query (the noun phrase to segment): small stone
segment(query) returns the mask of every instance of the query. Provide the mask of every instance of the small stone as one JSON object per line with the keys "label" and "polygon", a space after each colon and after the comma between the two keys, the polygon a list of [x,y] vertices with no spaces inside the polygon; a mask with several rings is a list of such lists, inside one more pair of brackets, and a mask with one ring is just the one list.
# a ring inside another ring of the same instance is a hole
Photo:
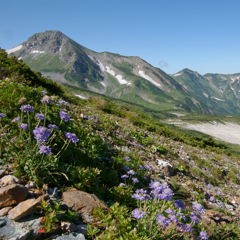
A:
{"label": "small stone", "polygon": [[20,182],[19,179],[14,176],[11,175],[7,175],[3,177],[0,179],[0,184],[4,185],[8,185],[15,184]]}
{"label": "small stone", "polygon": [[6,225],[7,221],[4,219],[0,219],[0,227],[2,227]]}
{"label": "small stone", "polygon": [[69,222],[61,222],[61,228],[63,232],[74,232],[78,231],[78,227],[73,223]]}
{"label": "small stone", "polygon": [[28,102],[28,100],[24,97],[23,97],[19,99],[18,102],[20,104],[27,104]]}
{"label": "small stone", "polygon": [[24,201],[27,196],[28,192],[28,189],[21,185],[15,184],[11,185],[9,185],[5,187],[0,188],[0,208],[1,208],[13,205],[13,204],[17,204],[23,201]]}
{"label": "small stone", "polygon": [[94,194],[89,194],[85,192],[81,191],[70,191],[68,192],[64,192],[62,196],[63,200],[63,204],[65,204],[70,208],[71,208],[75,211],[79,212],[81,214],[86,212],[90,214],[93,208],[97,208],[99,206],[105,208],[105,209],[109,207]]}
{"label": "small stone", "polygon": [[85,235],[86,237],[88,234],[87,225],[85,224],[81,225],[77,225],[78,231],[79,232]]}
{"label": "small stone", "polygon": [[167,166],[163,167],[161,171],[164,172],[167,177],[169,177],[173,176],[173,168],[169,165],[165,165]]}
{"label": "small stone", "polygon": [[83,234],[79,233],[80,234],[76,233],[71,233],[67,235],[63,235],[56,238],[56,240],[85,240],[85,238]]}
{"label": "small stone", "polygon": [[1,178],[5,175],[5,171],[7,170],[4,169],[0,169],[0,178]]}
{"label": "small stone", "polygon": [[40,201],[48,198],[48,195],[44,195],[36,199],[29,199],[20,203],[15,207],[9,211],[8,216],[9,219],[16,221],[29,215],[31,215],[37,211],[38,209],[36,208],[40,205]]}
{"label": "small stone", "polygon": [[7,215],[8,213],[12,208],[13,207],[4,207],[6,208],[2,208],[0,211],[0,217]]}

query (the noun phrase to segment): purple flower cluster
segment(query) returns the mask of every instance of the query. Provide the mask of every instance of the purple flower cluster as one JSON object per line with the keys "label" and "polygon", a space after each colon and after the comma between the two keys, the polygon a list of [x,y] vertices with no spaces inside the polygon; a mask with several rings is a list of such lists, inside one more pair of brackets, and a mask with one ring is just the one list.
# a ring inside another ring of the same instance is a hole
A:
{"label": "purple flower cluster", "polygon": [[15,118],[10,122],[14,123],[12,122],[17,122],[21,120],[20,117],[17,117]]}
{"label": "purple flower cluster", "polygon": [[127,156],[123,158],[127,161],[131,161],[131,159]]}
{"label": "purple flower cluster", "polygon": [[146,170],[151,171],[152,169],[150,166],[146,165],[144,166]]}
{"label": "purple flower cluster", "polygon": [[67,102],[63,100],[58,100],[58,103],[65,105],[67,104]]}
{"label": "purple flower cluster", "polygon": [[5,114],[4,113],[0,113],[0,121],[1,119],[1,118],[5,117]]}
{"label": "purple flower cluster", "polygon": [[21,128],[25,131],[27,131],[29,128],[27,124],[21,123],[22,124],[18,127]]}
{"label": "purple flower cluster", "polygon": [[35,130],[33,130],[34,137],[37,141],[44,142],[45,142],[51,133],[51,131],[45,127],[39,126],[40,127],[35,127]]}
{"label": "purple flower cluster", "polygon": [[199,213],[200,213],[200,214],[205,212],[205,210],[203,206],[201,204],[197,203],[195,204],[193,204],[193,209]]}
{"label": "purple flower cluster", "polygon": [[125,171],[129,171],[130,169],[130,167],[128,166],[124,166],[123,169]]}
{"label": "purple flower cluster", "polygon": [[137,209],[133,210],[133,212],[132,217],[138,219],[145,217],[145,213],[142,211],[138,209]]}
{"label": "purple flower cluster", "polygon": [[207,233],[206,231],[201,231],[200,234],[202,240],[208,240]]}
{"label": "purple flower cluster", "polygon": [[172,196],[174,195],[173,191],[170,188],[169,189],[167,184],[160,184],[160,183],[156,181],[152,181],[149,185],[149,187],[153,189],[151,192],[151,196],[152,195],[157,199],[170,201],[172,200]]}
{"label": "purple flower cluster", "polygon": [[43,120],[45,119],[43,118],[45,118],[43,114],[35,114],[35,118],[36,117],[38,121]]}
{"label": "purple flower cluster", "polygon": [[136,178],[132,178],[132,180],[134,184],[139,182],[140,181]]}
{"label": "purple flower cluster", "polygon": [[148,195],[146,190],[141,189],[137,189],[135,192],[135,194],[130,197],[137,199],[135,200],[139,200],[142,201],[147,200],[151,200],[153,199],[149,196],[151,195]]}
{"label": "purple flower cluster", "polygon": [[169,225],[170,220],[163,215],[162,214],[158,214],[157,216],[157,220],[159,224],[162,223],[163,227],[163,229]]}
{"label": "purple flower cluster", "polygon": [[68,138],[74,143],[78,142],[79,140],[76,135],[76,134],[68,132],[64,132],[65,136]]}
{"label": "purple flower cluster", "polygon": [[46,153],[44,154],[49,155],[51,152],[51,148],[47,147],[49,146],[40,145],[39,148],[40,149],[39,153],[41,154]]}
{"label": "purple flower cluster", "polygon": [[59,128],[54,124],[49,124],[48,127],[50,129],[58,130]]}
{"label": "purple flower cluster", "polygon": [[60,114],[60,119],[64,119],[65,122],[67,122],[71,119],[70,118],[66,112],[62,111],[60,111],[59,116]]}
{"label": "purple flower cluster", "polygon": [[182,211],[186,209],[186,207],[182,201],[178,200],[177,200],[174,202],[174,206],[182,210]]}
{"label": "purple flower cluster", "polygon": [[43,90],[42,93],[44,95],[48,94],[46,93],[48,92]]}
{"label": "purple flower cluster", "polygon": [[34,109],[33,108],[33,107],[28,104],[26,105],[24,105],[20,107],[20,111],[21,110],[24,112],[28,112],[32,113]]}

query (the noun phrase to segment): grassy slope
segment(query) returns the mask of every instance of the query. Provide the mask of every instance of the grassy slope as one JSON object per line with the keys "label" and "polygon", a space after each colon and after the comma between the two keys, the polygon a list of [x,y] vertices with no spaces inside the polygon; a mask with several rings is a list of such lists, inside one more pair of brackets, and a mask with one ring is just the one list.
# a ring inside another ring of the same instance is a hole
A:
{"label": "grassy slope", "polygon": [[[204,168],[209,166],[213,157],[203,162],[195,153],[205,152],[210,154],[215,151],[215,161],[220,161],[221,158],[230,157],[224,154],[231,155],[232,160],[239,158],[239,155],[234,155],[231,150],[225,144],[213,140],[205,136],[193,135],[191,131],[185,131],[165,126],[157,120],[146,115],[133,107],[129,103],[120,101],[115,99],[103,98],[99,95],[93,93],[94,96],[88,100],[81,100],[73,95],[64,88],[48,79],[41,77],[39,73],[35,73],[28,66],[14,58],[8,58],[3,50],[0,50],[0,64],[1,74],[0,101],[1,111],[7,116],[0,121],[3,125],[16,116],[20,106],[18,100],[23,97],[27,98],[30,104],[34,106],[38,111],[41,106],[38,101],[42,98],[41,90],[47,90],[50,95],[55,95],[69,102],[69,104],[66,109],[75,121],[73,121],[61,127],[61,131],[73,131],[82,139],[75,145],[70,145],[70,149],[66,152],[60,160],[57,171],[62,171],[65,165],[71,165],[70,170],[64,172],[69,178],[68,182],[61,174],[57,179],[58,183],[62,184],[95,194],[104,200],[110,205],[117,201],[128,210],[119,210],[120,218],[124,212],[131,211],[136,205],[131,199],[132,192],[125,191],[121,192],[121,188],[117,187],[120,180],[119,174],[124,174],[122,167],[127,164],[138,173],[138,176],[144,184],[143,176],[137,169],[138,164],[145,164],[143,159],[140,155],[141,149],[136,149],[129,155],[133,161],[129,162],[124,161],[125,152],[116,149],[115,146],[124,147],[130,144],[133,138],[141,144],[147,153],[154,153],[159,158],[167,158],[179,162],[173,166],[176,171],[181,171],[185,174],[187,179],[191,177],[193,173],[195,177],[201,178],[205,178],[214,185],[219,186],[225,181],[235,181],[239,184],[238,179],[231,175],[231,171],[235,171],[233,168],[224,175],[219,171],[217,167],[211,170],[212,177],[206,174]],[[195,155],[192,156],[198,167],[187,167],[182,169],[183,164],[181,159],[177,157],[173,149],[184,145],[186,148],[194,150]],[[176,196],[182,196],[182,200],[187,200],[190,194],[183,190],[181,191],[175,182],[172,186],[176,192]],[[80,118],[80,114],[97,115],[100,117],[100,121],[87,121]],[[211,226],[210,229],[216,237],[225,235],[227,230],[222,231]],[[50,108],[50,115],[52,119],[59,119],[55,105]],[[13,152],[7,152],[8,146],[3,149],[1,144],[1,154],[11,154],[11,160],[17,159]],[[127,140],[127,141],[116,134],[116,131],[120,131]],[[43,176],[54,185],[54,181],[50,176]],[[95,169],[100,169],[101,173],[99,177]],[[78,92],[91,93],[87,91],[79,89]],[[115,228],[110,227],[107,231],[114,231]],[[148,110],[143,107],[135,106],[139,109]],[[108,159],[111,158],[111,161],[104,161],[101,159]],[[153,177],[159,178],[159,174],[155,174]],[[1,160],[3,164],[5,160],[4,156]],[[232,232],[229,233],[236,235],[236,231]],[[128,137],[126,131],[131,132]],[[127,234],[132,234],[127,229]],[[16,169],[20,172],[24,169]],[[113,234],[111,239],[116,238]],[[139,234],[136,239],[140,239]],[[239,235],[233,239],[238,239]],[[159,117],[158,112],[155,113]]]}

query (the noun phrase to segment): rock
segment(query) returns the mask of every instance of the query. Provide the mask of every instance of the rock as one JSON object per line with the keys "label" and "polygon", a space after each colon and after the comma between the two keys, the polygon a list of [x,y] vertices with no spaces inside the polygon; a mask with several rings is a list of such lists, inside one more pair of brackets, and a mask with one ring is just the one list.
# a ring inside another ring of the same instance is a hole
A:
{"label": "rock", "polygon": [[73,224],[75,223],[67,222],[61,222],[61,228],[63,232],[74,232],[78,231],[78,229],[77,225]]}
{"label": "rock", "polygon": [[19,179],[14,176],[11,175],[7,175],[3,177],[0,179],[0,184],[5,185],[9,185],[13,184],[20,183]]}
{"label": "rock", "polygon": [[79,232],[85,235],[86,237],[88,233],[87,229],[87,225],[85,224],[83,225],[77,225],[78,231]]}
{"label": "rock", "polygon": [[13,184],[2,188],[0,188],[0,208],[13,205],[13,204],[17,204],[21,202],[26,198],[28,193],[28,189],[23,186],[17,184]]}
{"label": "rock", "polygon": [[165,173],[165,176],[169,177],[173,176],[173,168],[171,166],[167,165],[164,167],[163,167],[161,171]]}
{"label": "rock", "polygon": [[1,178],[5,175],[5,171],[7,170],[4,169],[0,169],[0,178]]}
{"label": "rock", "polygon": [[12,220],[16,221],[29,215],[31,215],[37,211],[38,209],[36,208],[40,205],[40,201],[48,198],[48,195],[44,195],[36,199],[29,199],[20,203],[15,207],[8,212],[8,218]]}
{"label": "rock", "polygon": [[79,233],[71,233],[67,235],[63,235],[56,238],[56,240],[85,240],[85,238],[83,234]]}
{"label": "rock", "polygon": [[70,208],[71,208],[75,211],[80,212],[78,213],[82,214],[86,212],[90,214],[93,208],[97,208],[99,206],[104,208],[108,208],[109,207],[94,194],[89,194],[85,192],[81,191],[70,191],[68,192],[64,192],[62,196],[63,202],[63,204],[65,204]]}
{"label": "rock", "polygon": [[0,219],[0,227],[2,227],[6,225],[7,223],[8,222],[4,219]]}
{"label": "rock", "polygon": [[39,237],[40,235],[41,234],[37,231],[42,227],[41,221],[40,223],[41,218],[37,218],[33,216],[27,218],[25,218],[20,221],[22,222],[15,222],[11,220],[6,217],[2,218],[0,218],[0,222],[1,220],[5,221],[5,226],[1,227],[0,234],[0,239],[3,240],[24,240],[29,239],[33,240]]}
{"label": "rock", "polygon": [[13,207],[4,207],[6,208],[2,208],[0,211],[0,217],[7,215],[8,213],[12,208]]}

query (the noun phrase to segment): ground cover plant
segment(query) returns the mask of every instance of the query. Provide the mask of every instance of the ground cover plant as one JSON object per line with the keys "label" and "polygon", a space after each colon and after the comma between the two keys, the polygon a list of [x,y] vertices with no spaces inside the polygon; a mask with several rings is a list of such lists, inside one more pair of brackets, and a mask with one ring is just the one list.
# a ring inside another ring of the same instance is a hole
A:
{"label": "ground cover plant", "polygon": [[[73,188],[95,194],[108,205],[108,209],[95,209],[92,213],[94,220],[88,226],[89,239],[233,239],[240,239],[237,217],[231,224],[208,225],[204,220],[203,216],[212,206],[227,215],[229,213],[218,205],[222,203],[230,204],[229,199],[221,193],[230,189],[223,185],[231,182],[232,189],[231,196],[236,196],[239,185],[239,178],[240,170],[238,160],[240,156],[232,154],[226,146],[213,140],[194,136],[188,133],[185,135],[164,125],[157,120],[125,106],[117,105],[108,100],[97,98],[92,98],[88,100],[81,100],[71,94],[62,87],[48,79],[43,78],[14,57],[8,57],[4,51],[0,51],[0,165],[11,165],[14,175],[20,178],[22,182],[33,184],[40,189],[47,184],[54,187],[59,186],[62,191]],[[54,230],[50,227],[58,224],[57,213],[63,213],[66,218],[76,221],[79,217],[73,213],[63,211],[60,207],[60,202],[57,200],[42,204],[42,212],[45,216],[43,221],[45,233]],[[165,174],[159,166],[163,163],[172,170],[170,178]],[[220,190],[215,195],[214,189]]]}

